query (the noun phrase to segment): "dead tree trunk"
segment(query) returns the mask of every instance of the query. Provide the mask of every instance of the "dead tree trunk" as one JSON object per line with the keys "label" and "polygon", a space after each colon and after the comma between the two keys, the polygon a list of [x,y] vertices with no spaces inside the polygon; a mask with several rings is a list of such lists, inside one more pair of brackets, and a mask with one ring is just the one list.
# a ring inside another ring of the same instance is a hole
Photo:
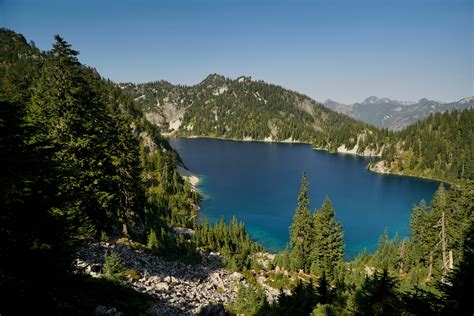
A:
{"label": "dead tree trunk", "polygon": [[403,274],[403,264],[405,245],[405,240],[403,240],[400,246],[399,261],[399,273],[402,274]]}

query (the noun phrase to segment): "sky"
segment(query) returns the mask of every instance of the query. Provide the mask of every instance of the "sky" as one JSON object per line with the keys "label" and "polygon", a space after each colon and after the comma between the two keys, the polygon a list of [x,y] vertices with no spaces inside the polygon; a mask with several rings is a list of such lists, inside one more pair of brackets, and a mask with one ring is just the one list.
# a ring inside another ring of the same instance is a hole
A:
{"label": "sky", "polygon": [[81,62],[95,68],[105,77],[117,82],[145,82],[163,79],[175,84],[192,85],[201,82],[209,73],[218,73],[231,78],[245,75],[304,93],[319,101],[330,99],[345,103],[359,102],[372,95],[406,101],[414,101],[425,98],[442,101],[453,101],[474,95],[473,73],[474,33],[474,0],[315,0],[311,1],[255,0],[186,0],[153,1],[97,0],[93,1],[61,0],[0,0],[0,27],[6,27],[22,34],[43,50],[50,49],[55,34],[61,34],[80,54]]}

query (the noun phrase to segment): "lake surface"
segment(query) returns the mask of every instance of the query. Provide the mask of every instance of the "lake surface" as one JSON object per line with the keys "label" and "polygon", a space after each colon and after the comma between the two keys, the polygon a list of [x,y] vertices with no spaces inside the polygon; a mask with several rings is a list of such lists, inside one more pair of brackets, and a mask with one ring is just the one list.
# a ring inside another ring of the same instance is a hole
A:
{"label": "lake surface", "polygon": [[284,248],[288,241],[289,229],[297,202],[302,172],[306,172],[308,178],[312,210],[320,207],[325,197],[329,196],[334,206],[337,219],[343,223],[346,246],[346,258],[352,258],[359,252],[365,249],[371,251],[375,249],[380,236],[386,227],[392,237],[396,232],[401,237],[409,235],[408,224],[412,206],[423,199],[429,202],[438,186],[437,182],[418,178],[376,174],[367,170],[366,166],[370,159],[351,155],[335,154],[313,150],[309,144],[293,144],[231,141],[201,138],[170,138],[170,143],[179,153],[187,167],[202,178],[198,186],[205,198],[201,205],[201,217],[215,222],[223,216],[227,220],[235,216],[244,222],[250,235],[270,250],[275,251]]}

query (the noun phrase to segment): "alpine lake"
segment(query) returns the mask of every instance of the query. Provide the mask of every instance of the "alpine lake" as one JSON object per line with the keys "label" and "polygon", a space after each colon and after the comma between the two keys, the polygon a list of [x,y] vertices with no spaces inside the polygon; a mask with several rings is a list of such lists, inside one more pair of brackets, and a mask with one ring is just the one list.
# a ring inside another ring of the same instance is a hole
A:
{"label": "alpine lake", "polygon": [[413,205],[425,200],[428,204],[440,183],[434,181],[411,177],[373,173],[367,169],[367,165],[373,158],[369,158],[346,154],[335,154],[314,149],[308,144],[235,141],[205,138],[169,138],[170,144],[181,156],[187,168],[201,178],[197,187],[204,197],[201,206],[200,218],[215,222],[223,218],[229,221],[234,216],[244,222],[247,230],[253,238],[271,251],[282,250],[288,243],[289,229],[295,209],[300,188],[301,176],[305,172],[309,182],[309,190],[312,210],[320,208],[326,196],[330,198],[336,213],[336,219],[342,223],[344,231],[346,259],[354,258],[362,250],[372,251],[376,249],[379,238],[386,228],[392,238],[396,233],[400,239],[409,235],[409,219]]}

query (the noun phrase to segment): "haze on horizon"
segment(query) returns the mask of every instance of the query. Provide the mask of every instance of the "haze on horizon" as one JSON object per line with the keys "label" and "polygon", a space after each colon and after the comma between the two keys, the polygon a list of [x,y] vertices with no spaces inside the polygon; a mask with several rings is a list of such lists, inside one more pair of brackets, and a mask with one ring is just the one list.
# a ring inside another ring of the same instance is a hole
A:
{"label": "haze on horizon", "polygon": [[50,49],[54,34],[59,34],[81,52],[80,59],[83,63],[94,66],[104,76],[116,82],[145,82],[163,79],[175,83],[190,85],[200,82],[211,72],[234,78],[245,75],[304,93],[321,102],[329,98],[344,103],[359,102],[372,95],[406,101],[415,101],[424,98],[448,102],[474,95],[473,36],[474,5],[471,1],[451,0],[314,1],[185,1],[64,1],[0,0],[0,27],[6,27],[23,34],[43,50]]}

